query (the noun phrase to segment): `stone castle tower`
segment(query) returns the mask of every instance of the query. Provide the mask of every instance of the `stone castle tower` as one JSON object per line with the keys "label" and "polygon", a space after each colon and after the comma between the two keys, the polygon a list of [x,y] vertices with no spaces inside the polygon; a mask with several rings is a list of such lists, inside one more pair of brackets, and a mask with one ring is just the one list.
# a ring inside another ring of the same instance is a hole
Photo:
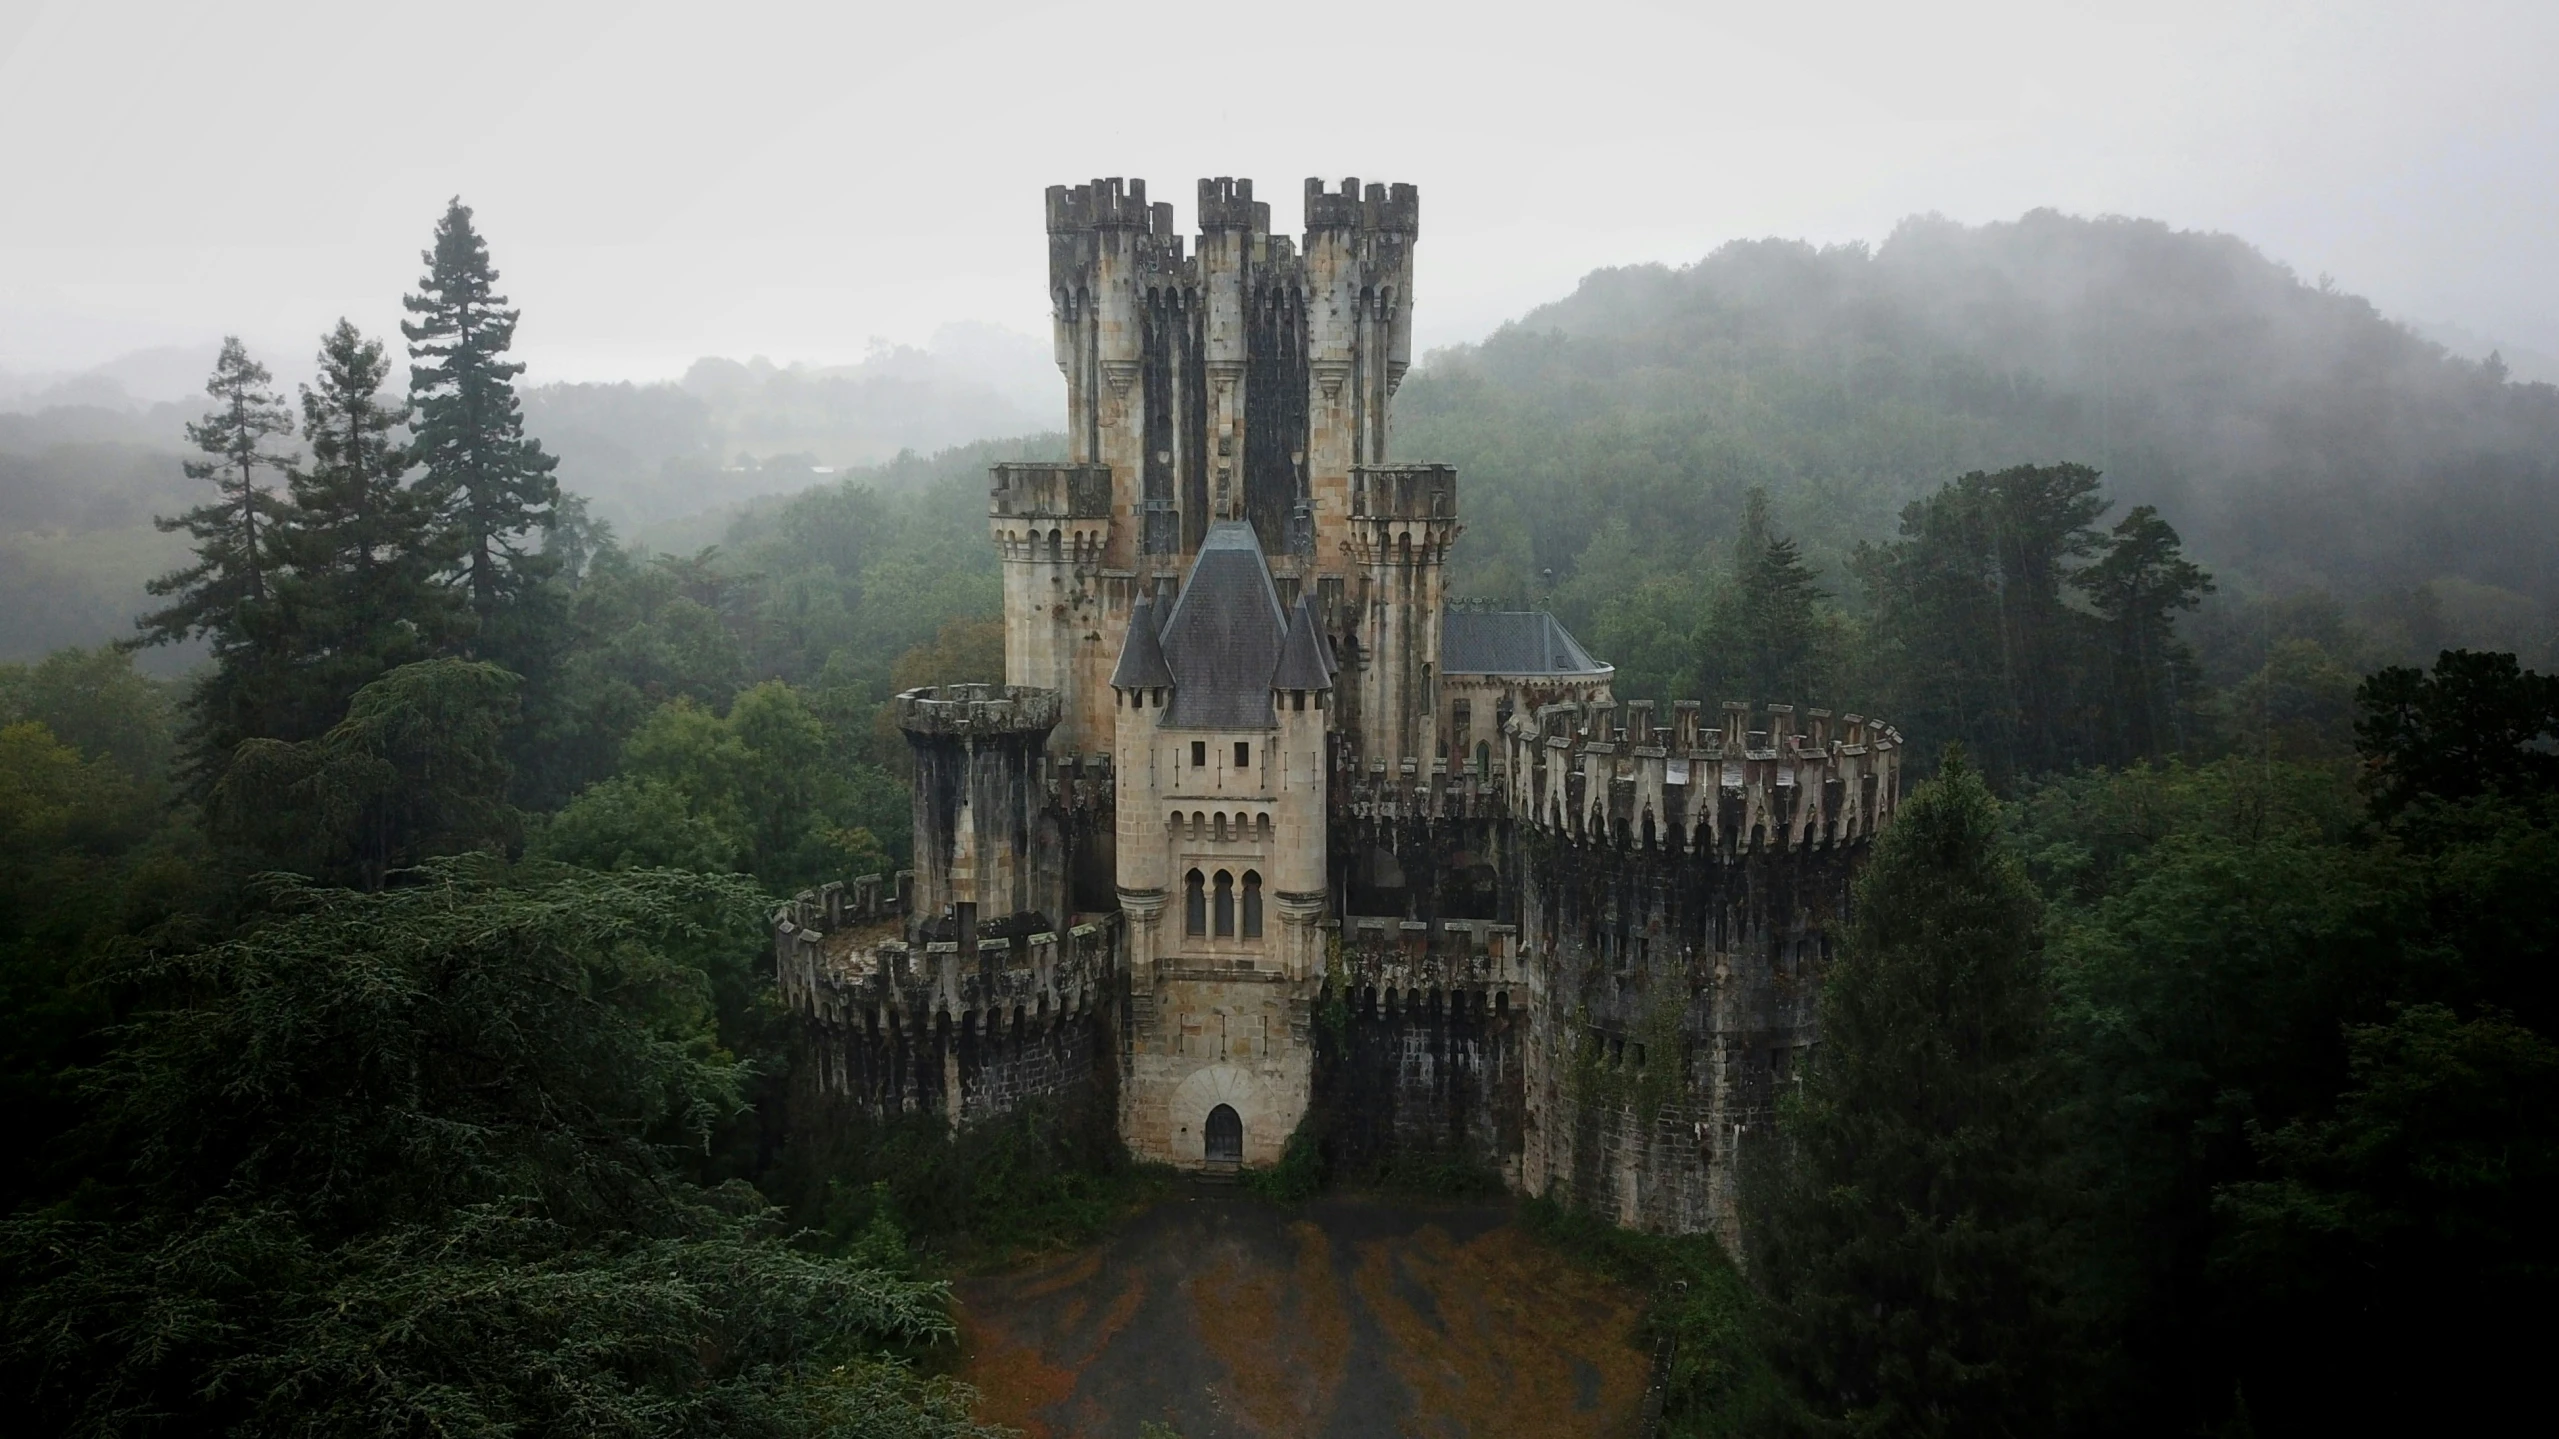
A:
{"label": "stone castle tower", "polygon": [[1701,704],[1614,703],[1612,673],[1546,613],[1449,609],[1444,567],[1460,528],[1454,470],[1390,459],[1392,399],[1409,366],[1419,200],[1413,186],[1306,183],[1303,241],[1274,235],[1248,180],[1200,181],[1195,247],[1135,180],[1051,188],[1045,198],[1056,359],[1066,381],[1070,461],[995,467],[989,517],[1004,576],[1006,683],[901,695],[899,721],[916,753],[916,870],[801,896],[776,920],[784,993],[804,1014],[801,1089],[812,1114],[935,1110],[962,1124],[1033,1099],[1109,1103],[1132,1152],[1179,1166],[1266,1165],[1310,1121],[1335,1161],[1359,1166],[1419,1151],[1484,1164],[1530,1192],[1559,1189],[1632,1222],[1696,1229],[1729,1219],[1731,1158],[1813,1039],[1811,998],[1856,857],[1898,799],[1897,735],[1858,716],[1729,702],[1709,724]]}

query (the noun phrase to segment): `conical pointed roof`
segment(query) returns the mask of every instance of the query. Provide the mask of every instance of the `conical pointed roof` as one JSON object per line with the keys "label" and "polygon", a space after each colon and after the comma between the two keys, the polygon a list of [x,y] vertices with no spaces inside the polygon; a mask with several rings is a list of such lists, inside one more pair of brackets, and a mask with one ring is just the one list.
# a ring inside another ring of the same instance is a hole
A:
{"label": "conical pointed roof", "polygon": [[1302,595],[1291,612],[1278,663],[1270,687],[1277,690],[1330,690],[1333,666],[1328,647],[1320,633],[1310,602]]}
{"label": "conical pointed roof", "polygon": [[1110,682],[1116,689],[1166,688],[1175,683],[1163,653],[1154,601],[1150,598],[1140,598],[1133,608],[1122,650]]}

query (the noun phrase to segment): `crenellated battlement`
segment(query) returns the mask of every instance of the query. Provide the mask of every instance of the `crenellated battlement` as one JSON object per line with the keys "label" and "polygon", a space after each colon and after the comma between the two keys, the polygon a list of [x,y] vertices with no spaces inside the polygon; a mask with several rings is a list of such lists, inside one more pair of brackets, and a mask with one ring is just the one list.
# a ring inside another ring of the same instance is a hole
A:
{"label": "crenellated battlement", "polygon": [[804,891],[777,911],[774,922],[777,979],[785,1004],[832,1026],[865,1033],[919,1035],[943,1017],[959,1028],[1013,1030],[1027,1022],[1047,1023],[1091,1013],[1116,971],[1118,916],[1112,913],[1057,931],[974,940],[966,957],[957,941],[912,942],[897,936],[895,915],[863,922],[846,910],[830,929],[829,907],[821,891]]}
{"label": "crenellated battlement", "polygon": [[1172,206],[1168,203],[1148,205],[1145,180],[1109,177],[1070,187],[1063,185],[1048,186],[1045,195],[1046,228],[1052,236],[1104,229],[1120,229],[1152,234],[1171,234]]}
{"label": "crenellated battlement", "polygon": [[1090,519],[1109,520],[1112,509],[1112,472],[1107,465],[1039,462],[1005,462],[991,467],[990,518],[1044,520]]}
{"label": "crenellated battlement", "polygon": [[902,731],[921,736],[990,737],[1000,735],[1044,734],[1058,722],[1060,702],[1055,690],[1009,685],[961,684],[910,690],[896,696],[897,722]]}
{"label": "crenellated battlement", "polygon": [[1610,702],[1550,705],[1512,718],[1505,727],[1507,803],[1517,820],[1570,841],[1722,854],[1847,844],[1868,838],[1890,820],[1900,794],[1900,734],[1888,725],[1852,713],[1834,720],[1827,709],[1808,709],[1799,728],[1793,705],[1771,704],[1759,717],[1742,701],[1723,704],[1716,727],[1707,729],[1699,702],[1679,701],[1668,726],[1659,725],[1653,702],[1641,700],[1622,707]]}
{"label": "crenellated battlement", "polygon": [[1355,519],[1455,519],[1458,509],[1456,468],[1442,463],[1377,466],[1354,466],[1351,471],[1351,517]]}
{"label": "crenellated battlement", "polygon": [[1249,178],[1217,177],[1198,181],[1198,227],[1203,233],[1224,230],[1243,230],[1259,237],[1270,233],[1270,213],[1268,203],[1255,201],[1252,196],[1252,182]]}
{"label": "crenellated battlement", "polygon": [[1345,178],[1338,193],[1332,192],[1320,178],[1309,177],[1305,183],[1305,228],[1309,231],[1348,229],[1395,232],[1412,239],[1418,235],[1418,189],[1412,184],[1368,184],[1363,192],[1359,179]]}

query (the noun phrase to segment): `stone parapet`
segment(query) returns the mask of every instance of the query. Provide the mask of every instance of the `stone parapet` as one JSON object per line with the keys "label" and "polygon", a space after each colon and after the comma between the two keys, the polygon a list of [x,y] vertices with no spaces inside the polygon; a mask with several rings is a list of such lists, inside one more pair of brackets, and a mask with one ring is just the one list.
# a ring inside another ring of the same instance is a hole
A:
{"label": "stone parapet", "polygon": [[898,726],[910,735],[941,737],[991,737],[1003,735],[1043,735],[1057,724],[1061,708],[1060,695],[1052,689],[1005,685],[961,684],[909,690],[896,696]]}
{"label": "stone parapet", "polygon": [[991,466],[989,513],[992,520],[1020,519],[1027,520],[1109,519],[1112,513],[1113,485],[1111,468],[1107,465],[1055,463],[1006,463]]}
{"label": "stone parapet", "polygon": [[1066,932],[977,940],[975,954],[963,957],[951,940],[914,945],[881,927],[824,928],[824,906],[806,892],[777,912],[774,929],[777,982],[786,1005],[826,1027],[871,1032],[923,1033],[941,1018],[970,1029],[1001,1028],[1088,1014],[1106,995],[1117,973],[1120,918],[1114,912],[1071,926]]}
{"label": "stone parapet", "polygon": [[1508,752],[1504,777],[1510,811],[1521,823],[1565,838],[1686,852],[1734,852],[1851,843],[1868,837],[1888,823],[1899,800],[1901,735],[1889,725],[1850,713],[1833,722],[1829,710],[1807,709],[1799,729],[1794,706],[1773,703],[1759,716],[1741,701],[1724,704],[1718,729],[1704,729],[1701,705],[1681,701],[1669,727],[1658,726],[1650,702],[1631,704],[1622,723],[1615,703],[1556,704],[1510,718],[1502,733]]}

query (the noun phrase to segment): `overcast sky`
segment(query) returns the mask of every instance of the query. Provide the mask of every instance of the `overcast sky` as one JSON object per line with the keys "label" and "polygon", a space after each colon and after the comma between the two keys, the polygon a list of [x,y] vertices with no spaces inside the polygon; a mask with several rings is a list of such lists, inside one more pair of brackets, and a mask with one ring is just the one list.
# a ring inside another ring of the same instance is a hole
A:
{"label": "overcast sky", "polygon": [[1423,199],[1417,322],[1424,347],[1477,337],[1604,264],[1691,260],[1738,236],[1878,241],[1914,211],[1985,222],[2044,205],[2238,233],[2308,277],[2325,272],[2395,315],[2559,352],[2559,4],[2416,3],[2029,5],[1188,4],[607,4],[115,3],[111,0],[0,0],[0,366],[57,370],[230,331],[304,351],[340,313],[387,330],[446,196],[473,204],[524,321],[518,342],[539,378],[666,378],[703,353],[836,362],[967,319],[1045,335],[1040,190],[1097,175],[1142,175],[1189,229],[1198,175],[1250,175],[1292,232],[1306,175],[1417,182]]}

